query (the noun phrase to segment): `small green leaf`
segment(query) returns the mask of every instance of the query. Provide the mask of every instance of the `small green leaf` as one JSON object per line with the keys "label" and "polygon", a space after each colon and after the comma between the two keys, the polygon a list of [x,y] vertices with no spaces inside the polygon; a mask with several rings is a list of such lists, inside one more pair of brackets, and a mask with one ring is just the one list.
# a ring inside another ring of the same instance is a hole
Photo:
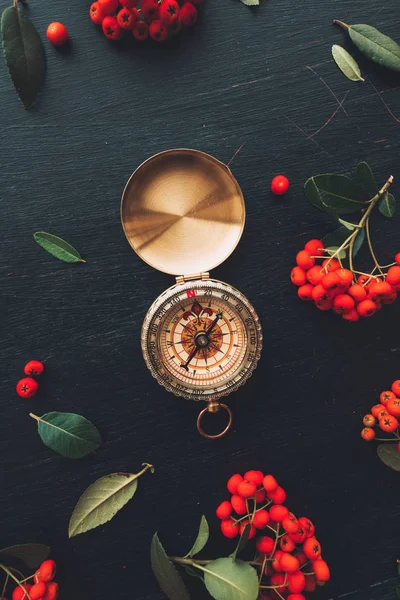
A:
{"label": "small green leaf", "polygon": [[396,208],[396,203],[395,199],[392,194],[386,191],[383,196],[379,203],[379,210],[382,215],[388,218],[390,218],[394,216]]}
{"label": "small green leaf", "polygon": [[232,553],[231,558],[235,561],[238,554],[243,550],[246,545],[247,544],[251,528],[250,522],[249,524],[248,522],[245,526],[241,535],[238,543],[234,552]]}
{"label": "small green leaf", "polygon": [[201,518],[201,520],[197,537],[191,549],[185,557],[192,557],[197,554],[203,549],[207,542],[209,538],[209,526],[207,521],[204,515]]}
{"label": "small green leaf", "polygon": [[241,2],[247,6],[258,6],[260,4],[260,0],[241,0]]}
{"label": "small green leaf", "polygon": [[28,568],[33,570],[37,568],[42,562],[46,560],[50,552],[50,547],[40,544],[26,544],[22,545],[17,545],[5,548],[0,550],[0,557],[9,558],[14,558],[22,561]]}
{"label": "small green leaf", "polygon": [[44,232],[35,232],[33,235],[36,242],[48,252],[60,260],[68,263],[85,262],[81,257],[78,251],[65,241],[57,236]]}
{"label": "small green leaf", "polygon": [[34,104],[38,93],[44,82],[46,63],[44,49],[39,34],[30,20],[15,6],[10,6],[3,11],[1,19],[1,30],[3,41],[3,50],[8,69],[17,92],[25,107],[29,108]]}
{"label": "small green leaf", "polygon": [[231,558],[220,558],[203,567],[204,573],[204,580],[207,590],[215,600],[257,600],[259,589],[257,571],[247,563],[239,560],[233,562]]}
{"label": "small green leaf", "polygon": [[364,229],[360,229],[356,237],[353,247],[353,257],[355,257],[362,246],[365,240],[365,231]]}
{"label": "small green leaf", "polygon": [[354,231],[354,230],[357,226],[357,224],[352,223],[339,218],[338,221],[341,224],[347,229],[350,231]]}
{"label": "small green leaf", "polygon": [[323,243],[326,248],[337,247],[343,244],[343,243],[350,235],[350,231],[345,227],[343,226],[325,235],[322,239]]}
{"label": "small green leaf", "polygon": [[308,199],[313,205],[322,210],[331,214],[343,215],[358,212],[363,206],[366,200],[364,192],[354,181],[344,175],[328,174],[322,174],[310,178],[305,185],[305,192]]}
{"label": "small green leaf", "polygon": [[325,247],[325,251],[331,255],[335,255],[336,258],[343,259],[346,257],[346,250],[343,249],[338,252],[339,248],[339,246],[327,246],[329,247]]}
{"label": "small green leaf", "polygon": [[355,60],[345,49],[338,45],[332,45],[332,55],[335,62],[339,68],[347,78],[353,81],[366,81],[362,78],[360,68]]}
{"label": "small green leaf", "polygon": [[96,450],[101,444],[101,437],[96,427],[84,417],[73,413],[49,412],[40,417],[30,413],[30,416],[38,422],[38,432],[44,444],[53,450],[65,457],[74,459],[81,458]]}
{"label": "small green leaf", "polygon": [[137,478],[150,468],[153,472],[152,466],[146,463],[144,467],[140,472],[135,474],[129,473],[114,473],[100,478],[87,488],[78,501],[70,519],[69,526],[69,537],[71,538],[94,528],[111,520],[115,515],[134,495],[137,489],[138,482]]}
{"label": "small green leaf", "polygon": [[397,447],[397,443],[383,443],[378,445],[377,450],[378,456],[383,463],[396,471],[400,471],[400,452]]}
{"label": "small green leaf", "polygon": [[159,584],[161,589],[169,600],[190,600],[190,595],[180,575],[173,564],[169,559],[158,537],[157,533],[155,533],[152,539],[151,546],[151,564],[153,573]]}
{"label": "small green leaf", "polygon": [[367,191],[371,198],[375,196],[379,190],[373,173],[369,165],[365,162],[362,162],[357,165],[356,172],[356,176],[359,181],[364,185]]}

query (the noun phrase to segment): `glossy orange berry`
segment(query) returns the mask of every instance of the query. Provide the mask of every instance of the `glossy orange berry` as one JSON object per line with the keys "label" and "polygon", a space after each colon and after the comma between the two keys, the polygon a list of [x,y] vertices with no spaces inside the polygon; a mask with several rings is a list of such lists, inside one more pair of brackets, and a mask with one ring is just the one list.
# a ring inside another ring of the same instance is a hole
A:
{"label": "glossy orange berry", "polygon": [[307,538],[308,537],[312,537],[315,533],[315,529],[314,525],[311,520],[305,517],[299,517],[298,521],[301,527],[305,530]]}
{"label": "glossy orange berry", "polygon": [[299,523],[297,519],[294,514],[290,512],[282,521],[282,525],[284,529],[287,533],[296,533],[300,527]]}
{"label": "glossy orange berry", "polygon": [[387,411],[391,415],[396,417],[400,417],[400,400],[396,397],[392,399],[391,399],[386,403],[385,407]]}
{"label": "glossy orange berry", "polygon": [[363,287],[367,288],[367,286],[375,279],[371,276],[367,275],[360,275],[357,280],[357,284],[361,285]]}
{"label": "glossy orange berry", "polygon": [[348,292],[354,299],[357,303],[362,301],[366,299],[367,295],[367,293],[366,288],[359,284],[355,284],[350,287]]}
{"label": "glossy orange berry", "polygon": [[301,300],[306,301],[313,301],[313,297],[312,294],[314,287],[312,284],[306,284],[304,285],[299,287],[298,290],[298,296]]}
{"label": "glossy orange berry", "polygon": [[137,19],[136,19],[135,15],[130,9],[126,8],[123,8],[118,12],[117,17],[117,21],[120,27],[125,30],[132,30],[135,23]]}
{"label": "glossy orange berry", "polygon": [[400,253],[397,253],[395,256],[395,262],[398,263],[396,264],[400,266]]}
{"label": "glossy orange berry", "polygon": [[372,441],[375,437],[376,435],[375,430],[369,427],[366,427],[362,429],[361,433],[361,437],[366,441]]}
{"label": "glossy orange berry", "polygon": [[275,477],[270,474],[267,474],[263,479],[262,485],[267,493],[274,492],[278,488],[278,484],[275,478]]}
{"label": "glossy orange berry", "polygon": [[42,374],[44,370],[44,366],[42,362],[35,360],[31,360],[25,365],[24,369],[24,373],[28,376],[38,376]]}
{"label": "glossy orange berry", "polygon": [[294,593],[298,593],[302,592],[305,588],[306,579],[302,571],[298,570],[298,571],[290,574],[289,577],[289,582],[288,591]]}
{"label": "glossy orange berry", "polygon": [[379,425],[382,430],[389,433],[393,432],[398,428],[399,424],[397,418],[388,414],[384,416],[382,416],[379,420]]}
{"label": "glossy orange berry", "polygon": [[281,523],[285,517],[289,514],[289,510],[285,506],[279,505],[274,505],[270,507],[269,512],[270,516],[272,520],[278,523]]}
{"label": "glossy orange berry", "polygon": [[279,560],[279,563],[282,570],[287,573],[294,573],[298,571],[300,566],[298,561],[297,558],[288,552],[283,552]]}
{"label": "glossy orange berry", "polygon": [[97,25],[101,25],[102,22],[105,16],[106,16],[101,7],[99,3],[100,2],[95,1],[90,7],[90,17],[93,22]]}
{"label": "glossy orange berry", "polygon": [[57,600],[59,592],[59,587],[57,583],[53,581],[47,584],[47,591],[45,595],[41,600]]}
{"label": "glossy orange berry", "polygon": [[104,34],[108,39],[116,41],[120,39],[122,35],[122,30],[116,18],[112,16],[106,16],[102,22],[102,30]]}
{"label": "glossy orange berry", "polygon": [[[242,536],[246,525],[250,524],[250,521],[247,519],[240,523],[240,525],[239,532]],[[255,536],[256,532],[256,528],[251,524],[248,539],[251,539]]]}
{"label": "glossy orange berry", "polygon": [[257,489],[256,485],[254,483],[246,481],[242,481],[238,484],[237,489],[237,493],[238,495],[243,497],[244,498],[249,498],[255,496]]}
{"label": "glossy orange berry", "polygon": [[316,301],[315,304],[318,309],[319,310],[324,311],[328,311],[332,309],[333,304],[332,299],[327,299],[329,300],[321,301]]}
{"label": "glossy orange berry", "polygon": [[315,265],[309,269],[306,273],[306,277],[309,282],[310,283],[315,286],[316,285],[320,284],[325,275],[325,274],[322,270],[321,272],[321,268],[319,265]]}
{"label": "glossy orange berry", "polygon": [[385,407],[384,409],[380,410],[377,415],[377,419],[378,421],[385,416],[389,414]]}
{"label": "glossy orange berry", "polygon": [[22,584],[21,586],[17,586],[14,590],[12,594],[12,600],[20,600],[24,599],[26,600],[28,597],[26,593],[25,592],[26,590],[29,594],[32,587],[32,585],[30,584]]}
{"label": "glossy orange berry", "polygon": [[46,31],[46,35],[48,39],[53,45],[58,46],[64,45],[68,39],[68,31],[66,27],[61,23],[57,22],[52,22],[48,27]]}
{"label": "glossy orange berry", "polygon": [[54,560],[47,560],[42,562],[39,568],[35,574],[35,582],[49,582],[53,580],[55,576],[56,572],[56,564]]}
{"label": "glossy orange berry", "polygon": [[238,474],[234,474],[234,475],[230,477],[227,483],[227,487],[228,491],[232,494],[236,494],[238,485],[243,479],[242,475]]}
{"label": "glossy orange berry", "polygon": [[318,304],[327,302],[331,300],[331,292],[325,289],[322,285],[323,284],[318,284],[313,288],[312,293],[313,300]]}
{"label": "glossy orange berry", "polygon": [[[354,309],[355,305],[355,301],[350,295],[346,294],[340,294],[334,298],[333,303],[333,308],[336,313],[340,314],[344,314]],[[331,274],[334,275],[335,273]],[[329,277],[329,275],[326,276]]]}
{"label": "glossy orange berry", "polygon": [[296,254],[296,262],[299,267],[306,270],[312,267],[315,263],[315,259],[311,257],[310,253],[304,250],[301,251]]}
{"label": "glossy orange berry", "polygon": [[247,513],[247,509],[245,499],[241,496],[234,494],[231,498],[231,505],[233,509],[237,514],[241,516],[246,514]]}
{"label": "glossy orange berry", "polygon": [[306,272],[301,267],[297,266],[292,269],[290,277],[293,284],[299,286],[306,284],[307,280],[306,276]]}
{"label": "glossy orange berry", "polygon": [[299,524],[299,528],[294,532],[288,533],[289,536],[295,543],[300,544],[304,542],[307,537],[307,533],[305,529]]}
{"label": "glossy orange berry", "polygon": [[400,266],[393,266],[388,269],[388,270],[386,278],[386,282],[391,285],[396,285],[400,284]]}
{"label": "glossy orange berry", "polygon": [[339,276],[336,271],[332,271],[334,272],[327,273],[324,277],[322,281],[322,285],[325,290],[333,290],[341,286],[341,280]]}
{"label": "glossy orange berry", "polygon": [[160,12],[159,10],[161,20],[168,25],[172,25],[178,20],[180,7],[176,0],[163,0],[160,6]]}
{"label": "glossy orange berry", "polygon": [[132,32],[132,33],[136,40],[142,41],[146,40],[148,37],[149,32],[148,29],[148,25],[145,21],[141,20],[139,20],[135,22]]}
{"label": "glossy orange berry", "polygon": [[378,415],[380,411],[385,409],[385,406],[382,404],[378,404],[376,405],[375,405],[371,408],[371,412],[374,417],[378,417]]}
{"label": "glossy orange berry", "polygon": [[281,557],[283,553],[282,550],[276,550],[274,555],[270,564],[271,564],[272,569],[276,572],[282,572],[282,569],[279,562],[280,558]]}
{"label": "glossy orange berry", "polygon": [[269,554],[273,551],[275,544],[274,540],[270,537],[266,536],[262,536],[257,539],[256,543],[256,547],[259,553],[264,554]]}
{"label": "glossy orange berry", "polygon": [[325,247],[322,241],[318,239],[312,239],[306,243],[304,249],[309,252],[312,256],[323,256]]}
{"label": "glossy orange berry", "polygon": [[30,599],[33,600],[38,600],[43,598],[47,591],[47,585],[45,582],[41,581],[42,582],[35,583],[29,591]]}
{"label": "glossy orange berry", "polygon": [[261,509],[255,513],[252,523],[256,529],[262,529],[266,527],[266,526],[270,520],[270,516],[267,510],[263,509]]}
{"label": "glossy orange berry", "polygon": [[263,481],[264,475],[261,471],[257,470],[250,470],[252,471],[247,471],[244,475],[244,480],[250,482],[254,483],[257,487],[258,488],[261,486]]}
{"label": "glossy orange berry", "polygon": [[272,179],[271,184],[271,190],[274,195],[282,195],[286,193],[288,191],[289,187],[289,180],[283,175],[277,175]]}
{"label": "glossy orange berry", "polygon": [[341,280],[341,286],[345,288],[349,288],[350,287],[354,279],[353,273],[349,269],[343,268],[339,268],[336,272],[339,276]]}
{"label": "glossy orange berry", "polygon": [[289,534],[286,534],[281,537],[279,542],[281,550],[285,552],[293,552],[293,551],[296,547],[296,545],[294,541],[287,535]]}
{"label": "glossy orange berry", "polygon": [[360,320],[360,316],[355,308],[351,310],[342,314],[342,318],[347,321],[356,322]]}
{"label": "glossy orange berry", "polygon": [[386,405],[389,400],[392,399],[396,398],[396,395],[391,391],[382,391],[380,395],[380,400],[383,405]]}
{"label": "glossy orange berry", "polygon": [[110,15],[117,11],[118,7],[118,0],[98,0],[98,2],[102,10],[104,15]]}
{"label": "glossy orange berry", "polygon": [[327,564],[324,560],[320,559],[317,559],[317,560],[313,562],[313,569],[317,581],[324,582],[328,581],[330,578],[330,573],[329,568]]}
{"label": "glossy orange berry", "polygon": [[397,381],[394,381],[391,387],[392,392],[398,397],[400,397],[400,380],[395,380]]}
{"label": "glossy orange berry", "polygon": [[162,21],[160,19],[156,19],[151,22],[149,26],[149,33],[150,37],[156,41],[160,42],[166,40],[168,36],[168,28],[166,24]]}
{"label": "glossy orange berry", "polygon": [[322,262],[322,267],[320,268],[323,268],[325,273],[335,271],[341,268],[341,265],[339,261],[335,258],[330,259],[329,257]]}
{"label": "glossy orange berry", "polygon": [[232,506],[230,502],[228,501],[224,501],[217,507],[216,511],[216,515],[219,519],[224,520],[229,518],[232,513]]}
{"label": "glossy orange berry", "polygon": [[369,287],[369,297],[373,300],[382,300],[386,297],[390,296],[393,292],[391,285],[386,281],[382,281],[384,282],[372,283]]}
{"label": "glossy orange berry", "polygon": [[304,543],[303,544],[303,551],[307,558],[311,560],[315,560],[320,557],[321,553],[321,547],[318,541],[315,537],[311,537],[307,539],[306,539]]}
{"label": "glossy orange berry", "polygon": [[25,398],[29,398],[34,396],[37,392],[39,387],[38,383],[31,377],[26,377],[20,380],[19,380],[16,386],[16,390],[18,395]]}
{"label": "glossy orange berry", "polygon": [[385,296],[382,300],[383,304],[390,304],[394,303],[397,299],[398,295],[396,291],[391,291],[393,292],[389,295]]}
{"label": "glossy orange berry", "polygon": [[282,487],[278,486],[278,488],[273,492],[271,492],[267,494],[270,499],[276,504],[282,504],[285,502],[286,498],[286,493],[283,489]]}
{"label": "glossy orange berry", "polygon": [[239,526],[236,522],[235,524],[232,519],[225,519],[227,520],[222,520],[220,525],[222,534],[226,537],[232,539],[236,537],[239,533]]}
{"label": "glossy orange berry", "polygon": [[371,414],[366,414],[363,418],[363,424],[367,427],[373,427],[376,423],[376,418]]}
{"label": "glossy orange berry", "polygon": [[377,308],[377,307],[376,303],[369,299],[366,299],[358,304],[357,309],[357,311],[361,317],[371,317],[376,312]]}

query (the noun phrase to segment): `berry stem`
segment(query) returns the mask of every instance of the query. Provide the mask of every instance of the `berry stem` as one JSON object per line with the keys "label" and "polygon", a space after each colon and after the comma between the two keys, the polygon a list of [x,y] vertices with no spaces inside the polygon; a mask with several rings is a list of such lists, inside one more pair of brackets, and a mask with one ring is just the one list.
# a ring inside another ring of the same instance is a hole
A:
{"label": "berry stem", "polygon": [[[9,569],[4,565],[0,563],[0,568],[12,579],[13,579],[16,584],[20,587],[21,587],[20,581],[14,576],[10,569]],[[23,588],[25,595],[28,599],[28,600],[32,600],[30,595],[28,591]]]}
{"label": "berry stem", "polygon": [[384,275],[374,252],[371,241],[369,226],[369,220],[368,218],[365,228],[367,241],[371,256],[373,260],[376,267],[382,275]]}
{"label": "berry stem", "polygon": [[3,598],[5,594],[8,584],[9,580],[9,575],[7,574],[5,582],[2,590],[1,597]]}

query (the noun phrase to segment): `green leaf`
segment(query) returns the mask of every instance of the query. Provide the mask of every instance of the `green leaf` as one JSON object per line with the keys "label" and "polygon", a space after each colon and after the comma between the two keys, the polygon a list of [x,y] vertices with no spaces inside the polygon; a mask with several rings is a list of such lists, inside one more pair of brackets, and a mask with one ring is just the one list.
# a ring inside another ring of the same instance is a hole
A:
{"label": "green leaf", "polygon": [[325,251],[331,255],[334,255],[335,253],[336,258],[344,259],[346,256],[346,250],[343,249],[338,252],[339,248],[339,246],[327,246],[329,247],[325,247]]}
{"label": "green leaf", "polygon": [[145,463],[145,467],[137,474],[127,473],[114,473],[100,478],[87,488],[79,500],[72,514],[69,524],[69,536],[70,538],[90,530],[111,520],[115,515],[134,495],[137,489],[137,478],[150,468],[153,472],[152,466]]}
{"label": "green leaf", "polygon": [[379,203],[378,207],[381,214],[386,217],[390,218],[394,216],[396,208],[396,203],[395,199],[392,194],[386,191],[383,196]]}
{"label": "green leaf", "polygon": [[355,257],[362,246],[365,240],[365,231],[364,229],[360,229],[356,237],[353,247],[353,257]]}
{"label": "green leaf", "polygon": [[345,220],[339,218],[338,221],[341,224],[348,230],[350,231],[354,231],[354,230],[357,226],[357,224],[349,222]]}
{"label": "green leaf", "polygon": [[250,522],[249,524],[248,522],[245,526],[241,535],[238,543],[235,550],[232,554],[231,557],[233,561],[235,561],[237,556],[245,547],[248,541],[249,536],[251,528]]}
{"label": "green leaf", "polygon": [[157,533],[155,533],[152,539],[151,546],[151,564],[153,572],[159,584],[161,589],[169,600],[190,600],[190,595],[180,575],[173,564],[169,559],[158,537]]}
{"label": "green leaf", "polygon": [[220,558],[203,567],[204,573],[204,580],[207,590],[215,600],[257,600],[258,596],[259,588],[257,572],[249,564],[242,561],[234,561],[230,558]]}
{"label": "green leaf", "polygon": [[366,81],[362,78],[360,68],[355,60],[345,49],[338,45],[332,45],[332,55],[335,62],[339,68],[347,78],[353,81]]}
{"label": "green leaf", "polygon": [[5,548],[0,550],[0,557],[17,559],[23,562],[28,568],[33,570],[37,568],[42,562],[46,560],[50,552],[50,547],[40,544],[24,544],[22,545],[17,545]]}
{"label": "green leaf", "polygon": [[68,263],[85,262],[81,257],[78,251],[65,241],[57,236],[44,232],[37,232],[33,234],[33,236],[36,242],[48,252],[60,260]]}
{"label": "green leaf", "polygon": [[351,214],[359,211],[362,207],[366,199],[362,188],[349,178],[343,175],[329,174],[322,174],[309,178],[305,185],[305,192],[308,199],[314,206],[331,214]]}
{"label": "green leaf", "polygon": [[34,104],[38,93],[44,82],[46,63],[44,49],[39,34],[30,20],[17,7],[11,6],[4,10],[1,19],[1,29],[3,41],[3,51],[8,69],[17,92],[25,107],[29,108]]}
{"label": "green leaf", "polygon": [[338,247],[343,244],[343,242],[350,236],[349,230],[343,226],[325,235],[322,239],[325,247],[329,248],[334,247]]}
{"label": "green leaf", "polygon": [[378,445],[377,450],[378,456],[383,463],[396,471],[400,471],[400,452],[397,447],[397,443],[383,443]]}
{"label": "green leaf", "polygon": [[201,571],[198,570],[189,565],[182,565],[189,576],[198,578],[199,579],[204,583],[204,579]]}
{"label": "green leaf", "polygon": [[44,444],[53,450],[65,457],[74,459],[81,458],[96,450],[101,444],[101,437],[96,427],[84,417],[73,413],[49,412],[40,417],[30,413],[30,416],[38,422],[38,432]]}
{"label": "green leaf", "polygon": [[391,70],[400,71],[400,47],[396,42],[373,27],[365,24],[350,25],[349,32],[350,38],[359,50],[372,61]]}
{"label": "green leaf", "polygon": [[247,6],[258,6],[260,3],[260,1],[258,0],[241,0],[241,2]]}
{"label": "green leaf", "polygon": [[201,520],[197,537],[191,549],[185,557],[192,557],[197,554],[203,549],[207,542],[209,538],[209,526],[207,521],[204,515],[201,518]]}
{"label": "green leaf", "polygon": [[364,185],[368,193],[370,194],[371,198],[376,195],[379,190],[373,173],[369,165],[365,162],[362,162],[357,165],[356,172],[356,176],[360,182]]}

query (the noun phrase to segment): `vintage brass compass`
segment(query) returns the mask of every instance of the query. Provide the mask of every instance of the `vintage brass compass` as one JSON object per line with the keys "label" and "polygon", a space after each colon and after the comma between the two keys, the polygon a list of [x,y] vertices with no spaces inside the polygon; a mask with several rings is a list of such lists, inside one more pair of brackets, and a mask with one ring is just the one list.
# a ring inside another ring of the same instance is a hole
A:
{"label": "vintage brass compass", "polygon": [[[228,167],[211,156],[195,150],[177,149],[157,154],[138,167],[129,180],[123,193],[121,205],[121,220],[126,237],[134,250],[149,265],[163,272],[176,276],[176,283],[165,291],[153,302],[144,320],[141,337],[142,352],[149,370],[158,383],[177,396],[193,400],[205,400],[209,405],[199,413],[197,424],[199,432],[208,439],[222,437],[231,427],[232,413],[228,406],[219,403],[219,399],[238,389],[251,375],[259,359],[262,346],[262,334],[259,319],[253,307],[243,294],[228,284],[210,278],[209,271],[221,263],[233,252],[242,234],[245,218],[244,200],[240,187]],[[217,413],[221,407],[228,412],[229,420],[225,429],[217,435],[209,435],[204,432],[201,422],[205,413]]]}

